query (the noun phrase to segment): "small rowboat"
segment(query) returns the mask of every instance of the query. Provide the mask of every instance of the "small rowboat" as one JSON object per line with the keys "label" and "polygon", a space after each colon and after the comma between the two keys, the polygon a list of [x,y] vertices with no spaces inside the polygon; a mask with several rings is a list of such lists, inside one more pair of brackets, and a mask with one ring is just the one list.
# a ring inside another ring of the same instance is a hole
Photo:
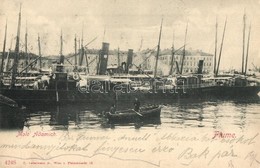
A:
{"label": "small rowboat", "polygon": [[161,107],[159,106],[148,106],[144,107],[141,107],[139,112],[134,111],[136,110],[130,109],[122,111],[116,111],[115,114],[107,113],[107,117],[110,123],[133,123],[147,121],[152,121],[160,119]]}

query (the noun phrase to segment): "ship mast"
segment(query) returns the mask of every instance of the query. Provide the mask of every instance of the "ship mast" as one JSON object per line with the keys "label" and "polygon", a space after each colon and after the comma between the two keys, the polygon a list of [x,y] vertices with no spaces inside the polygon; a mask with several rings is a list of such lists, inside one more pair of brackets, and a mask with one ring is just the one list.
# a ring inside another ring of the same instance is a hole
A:
{"label": "ship mast", "polygon": [[18,24],[17,33],[16,40],[15,53],[13,65],[12,72],[11,83],[11,87],[12,89],[15,85],[15,82],[16,78],[17,70],[19,58],[18,59],[19,55],[19,49],[20,39],[20,35],[21,19],[21,5],[20,3],[20,8],[19,15]]}
{"label": "ship mast", "polygon": [[84,50],[84,51],[86,62],[87,73],[89,74],[89,66],[87,54],[87,50]]}
{"label": "ship mast", "polygon": [[169,75],[172,75],[173,71],[174,58],[175,54],[174,47],[174,34],[173,32],[173,37],[172,50],[171,57],[171,61],[170,66],[171,64]]}
{"label": "ship mast", "polygon": [[216,17],[216,26],[215,39],[215,48],[214,61],[214,68],[213,73],[216,74],[216,65],[217,61],[216,63],[217,59],[217,39],[218,25],[218,21]]}
{"label": "ship mast", "polygon": [[61,28],[60,42],[60,64],[64,64],[64,60],[63,51],[63,37],[62,30]]}
{"label": "ship mast", "polygon": [[139,46],[138,52],[140,52],[142,48],[143,42],[143,37],[141,37],[140,48]]}
{"label": "ship mast", "polygon": [[78,62],[78,66],[82,66],[80,64],[81,57],[81,53],[80,42],[80,37],[78,40],[78,45],[79,53]]}
{"label": "ship mast", "polygon": [[249,45],[250,37],[251,27],[251,23],[249,27],[248,40],[247,47],[246,56],[245,69],[244,75],[245,74],[246,76],[247,70],[248,56],[249,50]]}
{"label": "ship mast", "polygon": [[[88,62],[88,57],[87,57],[87,48],[86,48],[86,45],[85,48],[82,46],[83,51],[85,56],[85,60],[86,60],[86,69],[87,69],[87,72],[89,74],[89,62]],[[83,45],[83,42],[82,42],[82,45]],[[86,49],[85,49],[86,48]]]}
{"label": "ship mast", "polygon": [[120,65],[120,48],[118,46],[118,56],[117,54],[118,58],[118,68]]}
{"label": "ship mast", "polygon": [[83,61],[83,57],[85,56],[86,66],[87,73],[89,74],[89,67],[87,55],[87,49],[84,48],[88,45],[84,46],[84,33],[83,35],[84,31],[84,24],[83,22],[82,33],[82,40],[81,38],[82,42],[81,40],[82,55],[82,60],[81,65]]}
{"label": "ship mast", "polygon": [[77,65],[77,38],[75,33],[74,43],[75,51],[75,55],[74,59],[75,57],[75,61],[74,64],[76,69]]}
{"label": "ship mast", "polygon": [[245,35],[246,21],[246,15],[244,12],[243,21],[243,42],[242,57],[242,75],[244,72],[244,59],[245,45]]}
{"label": "ship mast", "polygon": [[[5,32],[4,40],[3,49],[2,55],[1,66],[0,73],[1,73],[3,72],[4,66],[5,53],[6,43],[7,29],[7,21],[6,19]],[[1,74],[0,74],[1,77],[2,74]]]}
{"label": "ship mast", "polygon": [[186,25],[185,35],[184,44],[183,55],[182,59],[181,66],[180,74],[182,74],[184,61],[185,55],[186,50],[185,52],[186,42],[186,41],[188,26],[188,22]]}
{"label": "ship mast", "polygon": [[13,36],[12,34],[11,39],[10,48],[9,48],[6,58],[5,63],[6,61],[5,66],[3,71],[5,72],[8,71],[9,66],[8,68],[9,62],[9,56],[11,52],[12,45],[13,41]]}
{"label": "ship mast", "polygon": [[42,68],[42,63],[41,56],[42,58],[41,51],[41,46],[39,32],[38,34],[38,43],[39,57],[39,61],[40,71]]}
{"label": "ship mast", "polygon": [[[25,40],[25,48],[26,62],[26,67],[28,66],[29,62],[29,58],[28,51],[27,46],[28,48],[28,43],[27,38],[28,40],[27,26],[27,20],[26,23],[26,27]],[[26,68],[26,73],[28,72],[28,68]]]}
{"label": "ship mast", "polygon": [[160,31],[159,35],[159,39],[157,49],[156,60],[155,67],[154,78],[156,78],[157,71],[158,61],[160,49],[160,45],[161,37],[162,28],[163,18],[161,21]]}
{"label": "ship mast", "polygon": [[216,77],[218,74],[219,68],[221,57],[223,45],[225,33],[226,28],[227,18],[226,18],[223,32],[222,40],[220,49],[218,63],[216,73]]}
{"label": "ship mast", "polygon": [[60,45],[61,43],[60,48],[60,56],[63,55],[63,39],[62,35],[63,37],[62,31],[61,29],[60,41]]}
{"label": "ship mast", "polygon": [[82,35],[81,39],[80,52],[80,56],[79,65],[82,66],[83,62],[83,58],[85,54],[84,55],[85,51],[84,53],[83,43],[84,39],[83,41],[83,35],[84,37],[83,32],[83,26],[82,28]]}

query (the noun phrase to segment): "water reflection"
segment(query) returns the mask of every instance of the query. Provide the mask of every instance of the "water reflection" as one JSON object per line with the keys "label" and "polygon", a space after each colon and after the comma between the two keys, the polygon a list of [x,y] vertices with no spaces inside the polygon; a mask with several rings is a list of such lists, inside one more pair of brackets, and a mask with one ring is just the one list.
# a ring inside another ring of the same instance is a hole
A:
{"label": "water reflection", "polygon": [[6,104],[2,104],[1,102],[0,107],[0,129],[23,129],[24,125],[24,124],[26,121],[26,109],[23,105],[22,107],[18,106],[14,106]]}
{"label": "water reflection", "polygon": [[257,126],[260,121],[260,114],[256,111],[260,108],[259,102],[259,98],[255,99],[241,100],[240,99],[232,100],[212,100],[208,101],[198,100],[193,101],[191,100],[183,100],[171,103],[172,102],[168,103],[164,106],[161,118],[162,120],[162,127],[180,128],[197,127],[202,127],[207,128],[218,129],[237,128],[241,130],[247,130],[251,127]]}
{"label": "water reflection", "polygon": [[[25,128],[31,129],[52,130],[62,130],[85,129],[107,129],[114,128],[112,129],[133,128],[183,128],[196,127],[201,130],[206,129],[217,129],[221,130],[231,128],[239,129],[244,131],[256,127],[260,121],[260,114],[258,111],[260,104],[259,98],[253,99],[242,100],[238,99],[234,100],[194,100],[188,99],[170,100],[166,100],[155,103],[162,106],[161,117],[155,120],[150,120],[146,121],[140,120],[139,122],[131,123],[122,123],[118,124],[108,123],[106,118],[102,117],[102,112],[109,111],[110,104],[97,103],[87,104],[65,105],[42,107],[38,106],[30,109],[30,111],[27,115],[27,121],[25,121]],[[118,105],[118,109],[124,109],[131,108],[132,104],[130,103]],[[150,102],[143,102],[142,105],[152,104]]]}

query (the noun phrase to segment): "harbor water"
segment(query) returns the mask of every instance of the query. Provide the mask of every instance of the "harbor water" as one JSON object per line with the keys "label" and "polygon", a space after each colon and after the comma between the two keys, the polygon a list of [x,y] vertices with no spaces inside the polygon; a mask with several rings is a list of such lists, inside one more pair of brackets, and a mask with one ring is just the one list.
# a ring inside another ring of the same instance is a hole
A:
{"label": "harbor water", "polygon": [[[160,119],[156,122],[144,123],[143,122],[139,130],[146,129],[183,129],[194,128],[199,131],[210,130],[212,131],[217,130],[236,130],[242,132],[258,128],[260,121],[260,100],[258,96],[253,98],[238,98],[230,100],[217,99],[207,100],[182,99],[176,100],[153,101],[149,103],[160,105],[162,107]],[[24,125],[23,130],[59,131],[64,131],[88,129],[94,130],[99,129],[113,130],[114,129],[135,129],[135,124],[114,125],[111,127],[108,125],[104,126],[104,119],[100,114],[105,111],[109,111],[111,104],[97,103],[93,104],[85,104],[50,106],[45,105],[32,107],[27,111],[25,124]],[[133,108],[133,102],[129,102],[116,105],[118,109],[122,109]],[[141,102],[142,105],[146,105],[150,102]]]}

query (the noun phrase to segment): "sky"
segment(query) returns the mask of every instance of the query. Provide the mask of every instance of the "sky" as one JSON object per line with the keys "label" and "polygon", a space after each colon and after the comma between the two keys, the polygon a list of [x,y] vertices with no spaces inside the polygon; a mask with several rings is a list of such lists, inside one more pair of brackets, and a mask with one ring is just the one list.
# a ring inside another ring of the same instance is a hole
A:
{"label": "sky", "polygon": [[[158,39],[161,21],[163,18],[161,45],[161,49],[171,48],[173,40],[176,48],[178,48],[184,45],[185,28],[188,24],[187,39],[187,49],[201,50],[208,53],[214,54],[215,29],[216,19],[218,20],[218,54],[220,46],[225,19],[227,18],[227,24],[223,46],[220,69],[227,69],[232,68],[241,69],[242,56],[243,18],[244,13],[246,13],[246,37],[248,36],[249,26],[251,22],[251,30],[248,67],[252,67],[253,62],[256,66],[260,66],[260,18],[260,0],[159,0],[70,0],[0,0],[1,5],[0,10],[0,51],[3,47],[5,22],[7,21],[8,26],[7,33],[7,48],[10,48],[12,39],[16,37],[19,8],[20,2],[22,5],[22,16],[21,43],[23,46],[26,26],[27,22],[29,50],[33,53],[38,53],[37,37],[39,33],[41,40],[42,55],[46,56],[51,55],[58,55],[60,48],[60,35],[62,29],[63,37],[64,54],[74,53],[74,37],[81,38],[83,30],[84,44],[88,43],[96,37],[98,38],[88,45],[88,48],[101,48],[103,41],[110,43],[110,49],[128,50],[130,48],[137,52],[140,49],[154,48],[158,43]],[[12,50],[15,43],[13,39]],[[22,45],[21,50],[25,49]]]}

